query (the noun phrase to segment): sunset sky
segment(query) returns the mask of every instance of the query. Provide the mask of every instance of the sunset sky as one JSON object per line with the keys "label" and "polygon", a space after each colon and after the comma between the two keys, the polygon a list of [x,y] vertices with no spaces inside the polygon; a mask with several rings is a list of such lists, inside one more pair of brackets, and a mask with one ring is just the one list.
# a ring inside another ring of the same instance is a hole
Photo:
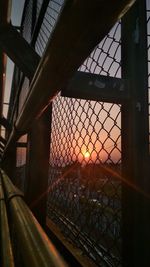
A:
{"label": "sunset sky", "polygon": [[[95,109],[94,107],[95,103],[91,101],[91,105],[83,100],[81,100],[81,106],[84,106],[82,117],[80,116],[81,124],[78,123],[78,118],[76,114],[80,114],[81,110],[77,109],[77,104],[74,105],[75,109],[71,113],[71,119],[68,115],[67,122],[68,124],[66,126],[70,140],[70,148],[67,153],[68,147],[64,146],[68,144],[68,137],[63,137],[64,144],[62,144],[65,148],[65,153],[73,157],[74,155],[74,160],[78,159],[80,162],[84,159],[94,161],[98,157],[104,161],[107,159],[108,153],[111,153],[111,157],[116,161],[120,158],[121,142],[120,132],[121,124],[121,117],[119,114],[118,116],[120,107],[114,105],[111,109],[110,114],[110,118],[107,119],[108,114],[106,110],[110,110],[111,104],[105,103],[105,107],[101,108],[99,103]],[[117,51],[115,61],[112,55],[115,54],[116,46],[119,45],[119,42],[111,46],[112,39],[107,38],[107,41],[103,47],[102,45],[102,50],[107,50],[103,53],[99,53],[101,48],[96,50],[97,51],[93,53],[93,57],[89,57],[89,58],[85,65],[83,64],[81,68],[82,71],[88,71],[88,65],[90,65],[90,70],[94,73],[106,75],[109,73],[110,76],[121,77],[121,73],[120,62],[117,63],[116,57],[120,59],[120,47]],[[12,24],[16,26],[20,25],[23,10],[24,0],[13,0],[12,3],[12,17],[11,15]],[[5,97],[4,102],[8,103],[13,71],[13,63],[8,59],[6,79],[6,84]],[[58,144],[60,141],[60,146],[61,148],[62,137],[62,133],[59,133],[59,129],[61,130],[63,126],[60,121],[57,125],[57,133],[59,137]],[[102,109],[100,114],[98,116],[94,114],[92,115],[93,110],[91,109],[90,105],[93,106],[94,112],[98,113],[100,108]],[[117,28],[115,38],[119,40],[120,36],[120,32]],[[7,116],[7,105],[4,105],[4,116]],[[60,157],[63,149],[58,152],[58,158]],[[101,65],[103,61],[105,62],[101,72]],[[147,0],[148,8],[150,8],[150,1]],[[88,117],[84,124],[84,121],[86,116]],[[113,146],[117,147],[112,151]],[[99,60],[99,65],[95,63]],[[79,137],[79,131],[82,134]],[[101,124],[104,120],[104,125]],[[87,119],[91,117],[90,121]],[[56,150],[53,146],[52,149]],[[86,110],[88,111],[86,115]],[[97,120],[97,123],[94,122]],[[115,26],[114,29],[115,32]]]}

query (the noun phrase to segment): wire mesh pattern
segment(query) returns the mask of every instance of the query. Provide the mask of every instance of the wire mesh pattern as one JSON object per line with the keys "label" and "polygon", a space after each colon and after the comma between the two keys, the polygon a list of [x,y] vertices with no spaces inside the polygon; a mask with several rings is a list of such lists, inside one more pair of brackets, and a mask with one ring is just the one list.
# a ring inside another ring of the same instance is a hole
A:
{"label": "wire mesh pattern", "polygon": [[39,16],[39,15],[43,2],[43,0],[38,0],[37,3],[36,17],[37,20]]}
{"label": "wire mesh pattern", "polygon": [[[121,166],[121,128],[120,105],[75,99],[58,96],[53,104],[53,111],[51,143],[49,183],[48,215],[60,228],[66,237],[82,249],[83,253],[88,254],[98,266],[121,266],[121,260],[121,183],[118,178],[120,174]],[[115,77],[121,77],[120,50],[120,23],[117,23],[108,35],[96,48],[79,69],[81,71],[105,75]],[[64,0],[50,0],[35,44],[35,49],[38,54],[42,56],[49,38],[54,28],[64,2]],[[30,43],[32,39],[32,32],[33,0],[29,0],[26,7],[23,25],[23,37]],[[19,98],[19,113],[29,89],[29,81],[25,78]],[[17,166],[24,166],[26,157],[25,148],[19,148],[17,152],[18,156]],[[43,1],[39,0],[37,4],[36,20],[38,17]]]}
{"label": "wire mesh pattern", "polygon": [[150,1],[147,0],[146,4],[147,2],[147,36],[148,52],[148,91],[149,95],[148,93],[149,99],[149,153],[150,151]]}
{"label": "wire mesh pattern", "polygon": [[[83,252],[89,256],[96,262],[97,266],[121,266],[121,184],[120,180],[121,160],[121,129],[120,106],[115,104],[83,100],[58,96],[53,103],[53,111],[50,156],[49,188],[48,211],[48,215],[61,229],[66,237],[82,249]],[[109,34],[96,48],[79,69],[83,71],[117,77],[121,77],[120,50],[120,23],[117,23]]]}
{"label": "wire mesh pattern", "polygon": [[[122,266],[121,261],[122,248],[121,229],[122,220],[121,213],[121,193],[122,189],[121,178],[121,105],[63,97],[62,98],[59,94],[53,102],[52,129],[50,136],[51,140],[49,164],[49,170],[47,216],[56,224],[67,239],[82,250],[83,255],[86,254],[95,262],[97,266]],[[96,48],[92,52],[79,69],[80,71],[90,73],[121,78],[121,23],[119,22],[114,26],[110,32]],[[65,0],[47,0],[48,4],[38,36],[35,42],[35,49],[38,54],[42,56],[48,41],[56,24]],[[34,33],[33,30],[38,19],[42,5],[45,0],[36,0],[36,13],[34,9],[35,5],[35,0],[27,0],[22,25],[22,35],[30,44]],[[150,15],[150,5],[149,0],[147,0],[147,28],[148,52],[149,116],[150,121]],[[20,167],[18,177],[25,177],[26,151],[26,147],[17,148],[17,167]],[[19,97],[18,112],[20,112],[23,105],[29,89],[29,80],[25,77]],[[24,179],[23,183],[18,180],[19,187],[24,191]],[[27,142],[27,135],[20,140],[20,142]],[[150,135],[150,125],[149,127],[149,137]]]}
{"label": "wire mesh pattern", "polygon": [[47,10],[44,16],[43,22],[35,45],[35,49],[38,54],[42,56],[42,55],[44,51],[49,38],[53,30],[59,15],[61,11],[62,5],[63,7],[64,0],[51,0],[48,5]]}
{"label": "wire mesh pattern", "polygon": [[96,48],[87,59],[80,68],[81,71],[83,71],[98,74],[121,78],[121,72],[120,61],[121,55],[120,36],[121,24],[117,23],[112,29],[111,31]]}
{"label": "wire mesh pattern", "polygon": [[24,12],[24,20],[22,22],[22,35],[26,40],[29,44],[31,42],[32,30],[32,20],[33,12],[32,14],[33,8],[33,0],[29,0],[28,2],[27,0],[27,4]]}

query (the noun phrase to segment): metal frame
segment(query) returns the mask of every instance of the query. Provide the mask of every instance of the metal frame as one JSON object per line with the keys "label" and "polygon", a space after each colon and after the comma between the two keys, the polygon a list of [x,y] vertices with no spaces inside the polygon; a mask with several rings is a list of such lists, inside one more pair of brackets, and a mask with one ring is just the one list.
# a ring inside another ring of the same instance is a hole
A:
{"label": "metal frame", "polygon": [[[106,11],[102,17],[102,22],[98,12],[96,18],[93,17],[93,24],[89,23],[89,13],[84,14],[82,3],[79,7],[79,1],[76,1],[75,9],[79,15],[77,27],[74,31],[70,25],[70,21],[76,20],[76,14],[71,10],[71,6],[67,0],[56,27],[49,42],[44,56],[41,60],[35,75],[35,71],[40,58],[36,59],[36,64],[29,72],[30,79],[34,76],[30,87],[31,91],[21,114],[18,119],[8,142],[4,155],[4,159],[11,156],[8,152],[15,144],[19,136],[31,129],[31,122],[38,117],[38,121],[35,125],[35,133],[32,128],[30,139],[30,156],[29,160],[31,165],[28,170],[29,176],[28,186],[33,188],[36,183],[37,174],[33,169],[35,166],[35,159],[39,164],[38,170],[42,169],[41,155],[36,158],[34,155],[37,151],[36,144],[43,139],[43,131],[48,137],[46,122],[43,130],[36,136],[36,132],[43,122],[42,117],[39,119],[43,111],[53,99],[60,88],[63,88],[61,94],[63,96],[117,103],[122,103],[122,133],[123,177],[124,181],[122,202],[123,204],[123,265],[130,267],[147,266],[149,257],[149,246],[150,242],[149,229],[149,225],[150,219],[148,213],[150,206],[148,194],[150,187],[148,176],[149,153],[148,148],[148,108],[147,61],[146,28],[145,6],[144,1],[138,0],[137,3],[122,21],[122,61],[123,79],[118,79],[109,77],[105,77],[93,74],[77,72],[73,77],[73,74],[81,63],[86,57],[97,43],[101,40],[111,27],[121,13],[119,9],[116,16],[112,18],[113,11],[110,7],[110,16],[106,17]],[[48,1],[44,1],[41,11],[39,20],[34,29],[32,44],[34,44],[37,36],[39,26],[42,22],[42,17],[48,5]],[[27,199],[30,203],[42,192],[37,189],[34,193],[27,190]],[[99,35],[99,28],[94,26],[102,23],[107,24],[104,32]],[[46,188],[47,184],[45,183],[47,174],[43,174],[44,182],[38,183],[43,186],[42,193]],[[93,35],[93,41],[87,44],[88,34],[89,30]],[[48,154],[48,149],[42,144],[40,146],[44,155]],[[74,38],[82,40],[82,46],[74,43]],[[60,55],[59,44],[61,40],[63,48],[63,56]],[[70,44],[66,43],[65,36],[70,36]],[[28,73],[26,65],[23,73]],[[35,209],[36,217],[41,218]],[[104,12],[109,8],[104,6]],[[62,25],[66,26],[65,32]],[[59,68],[60,62],[64,63]],[[122,9],[122,2],[119,8]],[[90,1],[86,2],[90,6]],[[33,51],[33,56],[37,57]],[[50,72],[51,77],[47,77]]]}
{"label": "metal frame", "polygon": [[[56,267],[63,267],[67,266],[61,256],[60,256],[51,242],[46,236],[43,230],[25,203],[23,199],[23,195],[12,183],[9,179],[7,175],[1,170],[1,174],[3,185],[5,192],[10,211],[11,211],[11,217],[13,221],[14,225],[15,232],[22,245],[20,247],[22,254],[24,266],[31,266],[35,267],[48,266],[50,265]],[[40,248],[40,253],[38,252]],[[12,264],[8,266],[13,266]]]}
{"label": "metal frame", "polygon": [[129,185],[123,185],[123,206],[122,210],[123,216],[123,260],[124,266],[148,266],[149,264],[148,248],[150,243],[149,229],[150,220],[149,215],[149,192],[150,184],[148,178],[148,160],[149,150],[148,139],[149,141],[148,132],[148,84],[147,57],[146,10],[145,1],[139,0],[122,20],[122,70],[123,78],[129,78],[129,87],[131,98],[122,108],[122,152],[123,174]]}
{"label": "metal frame", "polygon": [[34,50],[14,27],[8,24],[9,25],[3,26],[5,27],[0,27],[0,44],[1,48],[15,63],[23,72],[25,76],[26,76],[30,79],[32,79],[34,75],[40,60],[39,56]]}
{"label": "metal frame", "polygon": [[130,98],[128,87],[128,81],[122,79],[94,74],[84,72],[80,72],[78,71],[68,83],[66,87],[61,91],[61,96],[69,97],[74,98],[90,100],[107,102],[112,103],[122,103],[126,101]]}
{"label": "metal frame", "polygon": [[[127,0],[123,2],[117,1],[118,2],[113,2],[108,14],[107,2],[102,3],[98,1],[95,6],[89,1],[85,3],[89,6],[83,13],[85,2],[78,1],[74,4],[70,6],[70,1],[66,1],[58,22],[49,41],[44,55],[40,62],[39,66],[30,86],[30,93],[20,115],[17,120],[14,128],[10,136],[5,153],[5,157],[7,149],[12,146],[18,137],[27,132],[29,129],[33,120],[41,115],[44,110],[49,104],[60,89],[65,84],[86,58],[92,50],[103,38],[107,34],[118,18],[124,15],[124,13],[134,1]],[[87,32],[91,33],[91,41],[89,41],[89,36]],[[107,10],[108,17],[104,16]],[[73,41],[80,39],[79,43]],[[52,73],[50,78],[47,73]],[[101,11],[101,15],[100,17],[99,11]],[[59,63],[63,61],[63,65]],[[61,42],[61,49],[60,46],[60,40]],[[73,23],[73,21],[78,23]]]}

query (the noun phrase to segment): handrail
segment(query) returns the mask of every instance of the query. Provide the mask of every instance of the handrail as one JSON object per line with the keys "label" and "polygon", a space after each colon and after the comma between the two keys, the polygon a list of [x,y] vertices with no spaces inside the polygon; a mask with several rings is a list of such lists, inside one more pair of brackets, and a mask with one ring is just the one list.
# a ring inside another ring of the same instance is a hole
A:
{"label": "handrail", "polygon": [[20,136],[27,132],[30,128],[34,119],[40,116],[55,96],[68,81],[74,73],[95,47],[105,36],[109,31],[118,19],[120,19],[129,8],[136,0],[121,0],[94,1],[94,5],[91,0],[79,0],[73,1],[67,0],[65,3],[55,28],[52,33],[49,39],[45,53],[39,64],[39,65],[30,85],[30,92],[26,100],[20,115],[11,134],[4,152],[4,155]]}
{"label": "handrail", "polygon": [[14,267],[14,260],[11,243],[10,236],[9,228],[8,223],[8,219],[7,214],[6,207],[3,190],[1,181],[1,177],[0,179],[0,219],[1,231],[0,229],[1,248],[2,254],[1,252],[2,258],[2,266],[5,267]]}
{"label": "handrail", "polygon": [[66,264],[56,250],[56,249],[48,238],[43,230],[26,204],[23,199],[23,195],[12,183],[6,174],[1,169],[2,180],[6,195],[8,205],[10,209],[11,215],[14,225],[14,229],[21,245],[20,248],[22,257],[23,257],[24,266],[41,267],[50,267],[48,266],[57,267],[66,267]]}

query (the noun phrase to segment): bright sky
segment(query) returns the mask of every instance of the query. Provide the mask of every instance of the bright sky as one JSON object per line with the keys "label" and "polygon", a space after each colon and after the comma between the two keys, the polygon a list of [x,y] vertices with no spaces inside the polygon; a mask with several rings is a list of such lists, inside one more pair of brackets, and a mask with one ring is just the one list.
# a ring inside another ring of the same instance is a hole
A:
{"label": "bright sky", "polygon": [[[13,25],[16,26],[20,26],[22,14],[24,4],[24,0],[12,0],[12,9],[11,20]],[[5,92],[4,99],[4,103],[8,103],[9,102],[10,92],[11,85],[13,72],[13,64],[12,62],[8,57],[7,62],[6,79]],[[4,104],[4,109],[3,111],[5,118],[7,115],[8,106]]]}

